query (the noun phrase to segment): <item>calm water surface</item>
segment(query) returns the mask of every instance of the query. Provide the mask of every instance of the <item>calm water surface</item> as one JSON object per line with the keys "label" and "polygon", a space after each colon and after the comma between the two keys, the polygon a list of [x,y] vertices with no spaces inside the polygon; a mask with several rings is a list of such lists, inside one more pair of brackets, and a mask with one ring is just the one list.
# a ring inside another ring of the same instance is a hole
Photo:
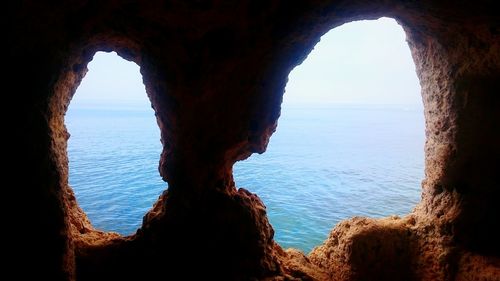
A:
{"label": "calm water surface", "polygon": [[[332,227],[341,220],[354,216],[381,217],[391,215],[403,215],[411,211],[420,198],[420,185],[423,175],[424,120],[422,109],[410,109],[399,106],[332,106],[291,107],[283,109],[277,131],[272,137],[267,152],[261,155],[252,155],[249,159],[236,163],[234,170],[236,185],[258,194],[267,207],[269,219],[275,230],[275,238],[283,247],[294,247],[307,252],[324,241]],[[71,135],[68,144],[70,175],[70,184],[76,193],[79,204],[85,210],[95,227],[110,231],[115,231],[125,235],[134,233],[141,223],[143,216],[167,186],[161,179],[158,172],[158,165],[161,148],[159,132],[152,111],[116,110],[88,110],[74,108],[66,115],[66,124]]]}

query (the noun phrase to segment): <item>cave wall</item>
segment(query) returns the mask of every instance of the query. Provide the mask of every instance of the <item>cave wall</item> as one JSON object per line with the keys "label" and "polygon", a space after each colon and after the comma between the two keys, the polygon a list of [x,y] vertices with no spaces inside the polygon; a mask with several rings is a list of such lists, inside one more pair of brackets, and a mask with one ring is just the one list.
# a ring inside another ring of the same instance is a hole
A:
{"label": "cave wall", "polygon": [[[500,18],[491,1],[460,2],[438,1],[207,1],[28,1],[7,5],[10,82],[16,90],[7,94],[16,108],[16,118],[8,119],[14,128],[14,139],[21,149],[12,165],[16,173],[24,175],[15,190],[23,201],[23,214],[16,225],[19,252],[26,253],[16,262],[31,270],[17,271],[20,280],[33,274],[47,280],[138,280],[168,279],[178,273],[187,279],[216,277],[220,280],[275,279],[350,280],[499,280],[500,270],[498,233],[499,189],[495,180],[499,173],[500,147],[499,105],[500,81]],[[333,229],[328,239],[307,256],[293,249],[284,250],[273,241],[273,230],[267,219],[265,208],[258,196],[235,186],[232,175],[232,165],[254,153],[263,153],[276,126],[288,73],[306,57],[322,35],[334,27],[353,20],[374,19],[383,16],[394,17],[405,29],[422,87],[426,124],[426,167],[421,203],[405,218],[368,219],[354,218],[343,222]],[[116,50],[119,55],[140,65],[145,85],[161,130],[163,150],[158,170],[170,187],[145,217],[142,228],[130,238],[94,230],[77,204],[68,183],[66,144],[68,136],[64,124],[64,114],[94,52]]]}

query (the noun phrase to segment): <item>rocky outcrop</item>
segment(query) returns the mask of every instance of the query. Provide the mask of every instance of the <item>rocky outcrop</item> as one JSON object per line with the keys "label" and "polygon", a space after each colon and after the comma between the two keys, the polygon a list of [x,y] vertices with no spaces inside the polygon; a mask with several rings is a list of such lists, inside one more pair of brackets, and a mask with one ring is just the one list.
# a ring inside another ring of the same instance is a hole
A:
{"label": "rocky outcrop", "polygon": [[[90,1],[84,0],[43,2],[27,0],[7,5],[9,59],[9,82],[17,91],[5,94],[18,112],[9,122],[15,129],[10,136],[20,147],[12,166],[21,177],[15,177],[14,198],[22,200],[23,216],[16,212],[15,222],[17,253],[28,253],[18,263],[27,269],[16,273],[20,280],[34,274],[38,280],[148,280],[171,279],[178,274],[186,279],[256,280],[499,280],[500,234],[497,229],[499,190],[496,180],[500,157],[500,95],[500,19],[492,1],[457,2],[427,1],[279,1]],[[382,219],[352,218],[336,226],[327,240],[308,255],[290,249],[285,251],[273,241],[273,230],[267,219],[265,207],[257,196],[235,186],[232,176],[232,164],[254,153],[263,153],[277,124],[282,97],[289,72],[303,60],[325,32],[348,21],[377,18],[381,16],[394,17],[405,29],[422,87],[426,124],[426,166],[421,203],[407,217]],[[64,124],[64,114],[93,54],[99,50],[116,51],[121,57],[138,63],[161,130],[163,150],[158,170],[170,186],[143,220],[143,225],[134,236],[126,237],[95,231],[77,205],[68,183],[66,144],[68,136]]]}

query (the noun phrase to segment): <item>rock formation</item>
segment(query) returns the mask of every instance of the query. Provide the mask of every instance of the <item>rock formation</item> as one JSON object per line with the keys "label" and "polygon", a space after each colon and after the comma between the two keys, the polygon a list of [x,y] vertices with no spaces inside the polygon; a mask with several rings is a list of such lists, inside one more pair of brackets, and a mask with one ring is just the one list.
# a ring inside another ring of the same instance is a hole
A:
{"label": "rock formation", "polygon": [[[10,257],[23,270],[15,271],[20,281],[34,274],[37,280],[173,280],[180,274],[186,280],[500,280],[499,188],[496,179],[500,173],[500,16],[493,1],[412,1],[320,0],[310,1],[212,0],[182,1],[178,0],[124,1],[96,0],[45,1],[26,0],[7,5],[9,63],[7,69],[14,91],[5,93],[17,114],[7,121],[14,127],[12,138],[20,146],[11,165],[17,175],[14,198],[20,205],[10,229],[17,248]],[[426,118],[425,174],[421,203],[406,217],[381,219],[353,218],[337,225],[325,242],[307,255],[292,249],[285,250],[273,241],[273,229],[268,221],[265,208],[258,196],[235,186],[232,174],[232,165],[254,153],[263,153],[277,123],[288,73],[304,59],[325,32],[346,22],[382,17],[394,17],[404,27],[421,84]],[[96,231],[78,206],[69,185],[64,115],[73,94],[86,72],[88,63],[96,51],[116,51],[121,57],[138,63],[161,130],[163,150],[158,171],[169,185],[152,210],[145,214],[142,226],[135,235],[128,237]]]}

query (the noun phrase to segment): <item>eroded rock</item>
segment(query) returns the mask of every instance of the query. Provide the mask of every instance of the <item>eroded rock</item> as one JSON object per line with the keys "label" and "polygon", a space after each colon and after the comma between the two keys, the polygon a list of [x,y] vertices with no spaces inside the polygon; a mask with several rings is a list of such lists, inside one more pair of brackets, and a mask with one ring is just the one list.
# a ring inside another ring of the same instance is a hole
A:
{"label": "eroded rock", "polygon": [[[499,234],[496,226],[499,212],[498,165],[500,158],[500,110],[500,43],[499,16],[491,1],[458,2],[434,1],[129,1],[76,1],[24,1],[7,6],[7,12],[11,30],[7,41],[15,92],[7,94],[15,100],[7,106],[20,107],[12,122],[16,128],[13,138],[18,141],[21,163],[13,163],[19,174],[27,174],[15,189],[19,194],[11,198],[22,198],[26,222],[15,227],[20,252],[29,253],[29,259],[23,261],[27,270],[16,272],[19,280],[35,273],[38,280],[152,280],[171,279],[178,274],[186,279],[256,280],[498,280]],[[256,152],[262,153],[276,127],[283,93],[289,72],[302,61],[324,33],[338,25],[355,20],[376,18],[381,16],[394,17],[404,27],[422,87],[426,124],[426,175],[421,203],[407,217],[379,219],[354,218],[338,224],[324,243],[307,256],[294,250],[283,250],[273,240],[273,230],[268,221],[264,206],[257,196],[234,186],[232,164]],[[113,51],[139,65],[161,130],[163,149],[159,171],[170,187],[145,217],[143,226],[135,236],[123,237],[94,230],[78,206],[68,184],[66,145],[68,135],[64,125],[64,113],[92,55],[98,50]]]}

